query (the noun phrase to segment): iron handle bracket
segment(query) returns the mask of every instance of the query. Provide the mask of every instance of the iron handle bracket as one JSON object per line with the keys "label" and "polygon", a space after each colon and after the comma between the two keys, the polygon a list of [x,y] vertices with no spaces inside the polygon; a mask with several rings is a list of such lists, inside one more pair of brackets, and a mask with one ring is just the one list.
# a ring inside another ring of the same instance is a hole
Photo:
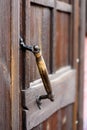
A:
{"label": "iron handle bracket", "polygon": [[34,46],[28,45],[26,45],[23,40],[23,38],[20,38],[20,45],[22,49],[27,50],[33,53],[36,59],[37,66],[41,77],[43,82],[43,84],[47,94],[46,95],[42,95],[36,98],[36,102],[38,107],[39,107],[40,110],[41,108],[41,100],[48,99],[50,99],[50,101],[54,101],[54,97],[52,93],[52,89],[48,74],[47,68],[42,55],[41,56],[41,52],[40,49],[38,45],[32,45]]}

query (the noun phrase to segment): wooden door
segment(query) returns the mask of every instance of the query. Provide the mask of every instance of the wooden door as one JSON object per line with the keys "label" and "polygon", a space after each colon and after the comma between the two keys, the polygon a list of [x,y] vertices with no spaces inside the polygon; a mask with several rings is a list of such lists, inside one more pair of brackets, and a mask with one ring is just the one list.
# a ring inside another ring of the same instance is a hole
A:
{"label": "wooden door", "polygon": [[[0,130],[30,130],[28,129],[37,130],[83,130],[83,97],[82,93],[83,87],[83,46],[85,29],[84,26],[85,17],[84,13],[85,9],[85,1],[81,0],[10,0],[1,0],[0,3]],[[50,81],[52,85],[52,89],[54,94],[54,103],[47,100],[42,101],[41,110],[37,107],[36,100],[36,96],[40,95],[40,94],[45,92],[36,64],[35,60],[34,55],[29,52],[22,50],[19,45],[19,40],[20,34],[24,39],[25,43],[29,45],[38,44],[40,47],[48,69]]]}
{"label": "wooden door", "polygon": [[[23,119],[23,128],[27,130],[31,129],[34,130],[69,130],[76,129],[76,121],[77,117],[75,112],[77,112],[77,107],[75,103],[76,85],[76,80],[79,76],[76,76],[76,69],[78,69],[78,64],[75,62],[79,62],[78,55],[78,44],[76,44],[76,42],[78,43],[78,2],[76,1],[73,2],[68,0],[63,1],[53,0],[37,0],[23,1],[21,0],[21,13],[20,17],[21,21],[20,20],[21,26],[21,35],[24,39],[25,43],[28,45],[38,44],[40,47],[47,66],[48,71],[51,75],[50,79],[55,97],[55,99],[53,103],[44,100],[42,103],[41,110],[37,107],[36,100],[36,96],[40,95],[40,93],[45,93],[43,86],[41,83],[41,80],[37,80],[40,78],[36,63],[34,56],[34,55],[29,52],[23,52],[21,48],[20,50],[20,83],[22,91],[22,97]],[[76,8],[77,8],[77,11],[75,15],[73,15]],[[74,46],[76,48],[73,50]],[[75,26],[73,23],[75,23],[76,22]]]}

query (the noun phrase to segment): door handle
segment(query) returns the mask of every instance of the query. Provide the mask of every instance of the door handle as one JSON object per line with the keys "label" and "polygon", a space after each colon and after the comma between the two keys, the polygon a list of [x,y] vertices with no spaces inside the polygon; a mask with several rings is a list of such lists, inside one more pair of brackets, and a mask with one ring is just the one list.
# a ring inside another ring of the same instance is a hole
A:
{"label": "door handle", "polygon": [[46,95],[42,95],[38,97],[37,96],[36,102],[39,108],[40,108],[41,102],[41,100],[45,99],[49,99],[50,101],[54,101],[54,97],[52,93],[52,89],[50,81],[48,74],[47,68],[42,55],[40,49],[38,45],[32,45],[34,46],[27,45],[25,44],[22,38],[20,38],[20,44],[21,48],[24,48],[22,49],[27,50],[33,53],[36,59],[36,63],[41,77],[43,84],[47,94]]}

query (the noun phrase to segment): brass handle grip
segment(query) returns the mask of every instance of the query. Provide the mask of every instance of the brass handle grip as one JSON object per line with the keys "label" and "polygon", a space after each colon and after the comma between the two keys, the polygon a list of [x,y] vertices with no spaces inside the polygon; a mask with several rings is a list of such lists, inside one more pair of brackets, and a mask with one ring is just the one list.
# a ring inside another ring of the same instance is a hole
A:
{"label": "brass handle grip", "polygon": [[[48,96],[47,98],[49,98],[52,102],[54,99],[52,93],[51,83],[50,82],[47,69],[46,65],[44,61],[43,56],[42,56],[40,51],[37,52],[39,53],[34,53],[35,57],[36,57],[36,61],[40,75],[42,79],[44,86]],[[40,50],[38,46],[37,45],[33,47],[36,49],[37,47],[37,50]]]}
{"label": "brass handle grip", "polygon": [[42,98],[43,99],[47,99],[47,98],[51,100],[52,101],[54,101],[54,98],[52,93],[52,89],[50,81],[48,74],[47,68],[42,55],[41,56],[41,52],[40,49],[38,45],[30,46],[26,46],[28,45],[24,44],[23,40],[21,37],[20,42],[21,47],[32,52],[34,55],[35,56],[38,69],[43,82],[45,90],[46,90],[47,95],[43,95],[39,96],[36,100],[38,107],[40,108]]}

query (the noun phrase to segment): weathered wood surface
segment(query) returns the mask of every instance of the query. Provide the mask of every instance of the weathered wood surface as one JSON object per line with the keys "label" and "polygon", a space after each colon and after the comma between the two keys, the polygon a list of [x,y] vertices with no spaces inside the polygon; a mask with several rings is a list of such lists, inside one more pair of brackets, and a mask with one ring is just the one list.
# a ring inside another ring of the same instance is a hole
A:
{"label": "weathered wood surface", "polygon": [[72,13],[72,5],[64,2],[56,1],[56,8],[57,10],[69,13]]}
{"label": "weathered wood surface", "polygon": [[[57,1],[56,2],[56,10],[62,11],[65,12],[72,13],[72,5],[69,4],[65,2]],[[47,0],[49,1],[45,0],[30,0],[31,2],[31,3],[35,4],[46,7],[53,8],[55,7],[55,1],[53,0]]]}
{"label": "weathered wood surface", "polygon": [[[71,67],[69,66],[65,67],[62,67],[62,69],[59,69],[59,70],[54,73],[56,74],[49,74],[50,80],[53,80],[57,77],[55,76],[59,76],[64,73],[71,69]],[[34,86],[39,84],[43,82],[41,81],[43,80],[39,79],[34,81],[32,83],[31,81],[31,86]]]}
{"label": "weathered wood surface", "polygon": [[[36,43],[34,44],[39,44],[42,50],[42,53],[46,63],[49,73],[54,72],[61,67],[68,66],[66,65],[71,65],[70,58],[70,52],[71,54],[74,47],[73,45],[70,49],[70,47],[73,41],[73,39],[72,37],[74,33],[72,30],[71,25],[73,28],[73,24],[70,21],[73,21],[73,18],[71,14],[73,14],[73,9],[72,11],[73,5],[73,3],[76,3],[68,0],[62,0],[60,1],[54,0],[54,7],[50,7],[49,0],[31,0],[31,2],[29,0],[23,1],[23,8],[24,10],[25,7],[25,11],[23,10],[22,23],[23,21],[23,23],[21,27],[23,32],[23,35],[27,44],[31,44]],[[60,129],[64,130],[68,130],[72,129],[73,111],[73,104],[70,104],[64,108],[59,110],[46,120],[37,126],[33,128],[32,129],[32,130],[36,130],[41,129],[39,130],[48,129],[48,123],[49,125],[49,129],[51,130],[55,129],[56,130],[60,130]],[[22,58],[21,61],[23,61],[23,68],[20,69],[23,71],[22,75],[21,84],[23,89],[26,89],[30,87],[31,86],[30,83],[31,82],[39,78],[39,74],[36,67],[36,63],[33,55],[28,52],[29,53],[26,52]],[[26,114],[27,112],[25,104],[23,107],[23,123],[26,122]],[[61,2],[60,6],[57,4],[55,4],[59,2],[60,4]],[[73,55],[71,58],[71,59],[73,63]],[[24,128],[24,130],[27,125],[25,123]],[[64,5],[67,5],[65,8]],[[47,6],[46,4],[47,1]],[[56,8],[58,7],[59,9]],[[63,8],[64,6],[64,10]],[[71,11],[70,9],[71,7]],[[25,21],[24,19],[25,17]]]}
{"label": "weathered wood surface", "polygon": [[44,88],[42,83],[38,83],[38,85],[36,82],[36,85],[32,83],[29,89],[25,90],[22,91],[24,98],[23,96],[24,101],[24,105],[23,103],[24,108],[27,108],[27,111],[25,111],[26,115],[26,124],[27,130],[28,130],[36,126],[47,119],[49,117],[54,113],[61,108],[66,106],[74,102],[75,100],[75,70],[70,69],[64,73],[59,75],[59,73],[53,74],[53,77],[56,77],[52,79],[52,76],[50,80],[51,80],[52,87],[54,95],[54,97],[55,101],[53,102],[48,101],[50,100],[43,100],[42,102],[41,109],[40,111],[38,107],[37,106],[36,101],[36,97],[44,94],[45,92]]}
{"label": "weathered wood surface", "polygon": [[80,13],[79,18],[80,16],[79,20],[80,19],[79,23],[80,27],[79,43],[79,49],[78,47],[79,51],[79,57],[80,61],[79,68],[80,73],[79,74],[79,89],[78,98],[79,96],[78,103],[78,119],[79,123],[77,128],[78,130],[82,130],[84,125],[83,121],[84,109],[83,110],[84,106],[84,59],[85,61],[84,56],[84,50],[85,36],[86,25],[85,20],[87,17],[87,10],[86,12],[87,8],[87,5],[86,7],[87,3],[87,0],[80,0]]}
{"label": "weathered wood surface", "polygon": [[20,28],[19,25],[20,25],[19,22],[19,17],[20,13],[19,11],[20,7],[19,0],[12,0],[11,3],[10,7],[11,5],[11,31],[10,29],[11,33],[11,51],[10,49],[11,53],[10,51],[11,55],[11,62],[10,60],[11,64],[10,68],[11,74],[11,90],[10,88],[11,96],[11,124],[12,130],[19,130],[20,128],[20,124],[21,120],[20,116],[19,101],[20,103],[19,96],[20,98],[19,94],[20,96],[19,92],[20,88],[19,87],[19,38],[20,34],[19,29]]}
{"label": "weathered wood surface", "polygon": [[11,61],[10,54],[10,28],[11,30],[10,25],[11,21],[10,20],[10,0],[6,1],[8,0],[0,0],[0,130],[11,130],[11,103],[10,105],[11,100],[10,93],[10,85],[11,79],[10,74],[11,76],[10,69],[10,59]]}
{"label": "weathered wood surface", "polygon": [[79,88],[79,78],[78,80],[79,74],[79,43],[78,38],[79,40],[79,34],[78,30],[79,26],[79,1],[77,0],[75,0],[74,4],[72,1],[73,5],[73,17],[72,15],[73,19],[72,23],[73,21],[73,24],[72,33],[73,31],[72,39],[73,37],[72,44],[73,48],[74,48],[72,52],[73,52],[72,55],[73,60],[72,58],[72,64],[73,66],[76,70],[77,71],[76,76],[76,99],[74,105],[73,114],[74,112],[73,121],[73,128],[74,130],[78,130],[77,125],[78,127],[78,124],[74,122],[77,120],[78,120],[77,114],[78,110],[78,94],[79,90],[78,92]]}
{"label": "weathered wood surface", "polygon": [[69,47],[71,43],[69,43],[69,37],[70,39],[69,34],[69,25],[70,27],[69,21],[70,17],[69,14],[68,14],[61,12],[57,12],[56,17],[56,35],[55,33],[56,37],[56,42],[54,50],[54,56],[53,60],[55,68],[54,66],[55,71],[56,70],[61,67],[66,66],[69,64],[69,54],[70,52]]}
{"label": "weathered wood surface", "polygon": [[[68,40],[71,39],[70,36],[71,29],[70,18],[72,17],[70,17],[72,13],[70,14],[66,12],[58,11],[57,10],[56,17],[56,35],[55,33],[56,38],[56,42],[54,46],[54,53],[53,51],[54,56],[53,60],[54,64],[53,69],[54,71],[63,66],[67,66],[68,65],[70,61],[69,62],[70,53],[72,49],[70,49],[71,42]],[[70,130],[70,127],[72,130],[72,124],[73,108],[73,104],[71,105],[65,107],[65,108],[58,110],[57,114],[58,118],[56,121],[57,121],[58,127],[57,129],[68,130]],[[67,0],[65,0],[63,1],[69,3],[69,1]],[[64,123],[63,121],[65,117],[66,119],[66,120]],[[73,8],[73,5],[72,6]]]}
{"label": "weathered wood surface", "polygon": [[[51,34],[50,29],[51,31],[51,23],[50,19],[51,15],[50,10],[49,8],[45,8],[32,5],[31,7],[30,14],[30,33],[31,31],[30,36],[31,44],[38,44],[40,46],[42,53],[43,56],[46,63],[47,68],[49,73],[50,73],[50,62],[51,64],[50,52]],[[28,64],[29,68],[29,75],[27,75],[26,76],[28,79],[28,76],[31,76],[29,77],[30,81],[30,82],[35,80],[39,78],[40,77],[36,64],[35,57],[29,52],[28,51],[27,58],[28,59],[30,59],[30,63],[27,59],[26,63]],[[27,85],[29,83],[28,81]],[[28,34],[28,31],[27,32]]]}
{"label": "weathered wood surface", "polygon": [[54,6],[54,0],[30,0],[32,3],[37,4],[43,6],[49,7],[53,8]]}

